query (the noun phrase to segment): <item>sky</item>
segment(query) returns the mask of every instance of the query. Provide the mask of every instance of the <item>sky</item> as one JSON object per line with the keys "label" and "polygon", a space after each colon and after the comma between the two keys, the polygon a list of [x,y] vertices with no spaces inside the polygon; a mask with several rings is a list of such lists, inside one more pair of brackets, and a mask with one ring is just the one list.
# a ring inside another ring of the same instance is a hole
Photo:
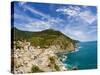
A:
{"label": "sky", "polygon": [[97,40],[97,8],[95,6],[91,6],[75,5],[61,4],[57,4],[41,3],[25,2],[13,2],[12,5],[13,10],[12,8],[11,20],[12,18],[13,20],[12,26],[13,26],[21,30],[28,31],[41,31],[47,29],[53,29],[61,31],[62,33],[72,38],[73,39],[81,41],[93,41]]}

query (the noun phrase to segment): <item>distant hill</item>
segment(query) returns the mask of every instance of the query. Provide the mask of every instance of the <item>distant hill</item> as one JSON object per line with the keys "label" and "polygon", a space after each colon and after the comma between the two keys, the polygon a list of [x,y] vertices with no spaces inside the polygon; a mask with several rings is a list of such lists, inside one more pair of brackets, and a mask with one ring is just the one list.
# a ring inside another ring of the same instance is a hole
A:
{"label": "distant hill", "polygon": [[54,29],[49,29],[41,31],[36,32],[24,31],[20,30],[16,28],[12,28],[11,31],[12,37],[12,41],[15,40],[16,41],[21,40],[21,41],[25,40],[31,42],[32,45],[36,46],[40,46],[41,48],[45,48],[53,45],[57,47],[58,45],[60,48],[61,49],[66,50],[64,49],[70,50],[74,50],[76,47],[76,43],[79,41],[75,40],[74,40],[60,32],[61,31],[52,30]]}

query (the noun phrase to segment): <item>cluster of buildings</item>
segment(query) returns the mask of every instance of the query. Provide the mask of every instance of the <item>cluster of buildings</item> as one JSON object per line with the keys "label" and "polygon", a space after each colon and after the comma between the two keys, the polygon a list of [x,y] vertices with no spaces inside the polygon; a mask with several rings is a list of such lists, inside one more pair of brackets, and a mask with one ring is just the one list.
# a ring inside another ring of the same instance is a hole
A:
{"label": "cluster of buildings", "polygon": [[51,57],[55,57],[54,61],[55,59],[55,64],[59,67],[60,71],[65,71],[67,70],[63,64],[59,59],[55,53],[54,49],[52,48],[54,47],[46,48],[40,48],[40,46],[34,47],[36,46],[31,45],[31,43],[26,41],[14,41],[14,46],[13,50],[12,54],[13,53],[12,55],[13,59],[12,58],[13,62],[13,65],[12,63],[13,67],[13,71],[15,74],[22,73],[32,73],[32,72],[31,70],[33,65],[39,66],[38,67],[38,68],[43,70],[45,72],[50,72],[55,71],[57,70],[49,66],[50,65],[50,61],[49,58]]}

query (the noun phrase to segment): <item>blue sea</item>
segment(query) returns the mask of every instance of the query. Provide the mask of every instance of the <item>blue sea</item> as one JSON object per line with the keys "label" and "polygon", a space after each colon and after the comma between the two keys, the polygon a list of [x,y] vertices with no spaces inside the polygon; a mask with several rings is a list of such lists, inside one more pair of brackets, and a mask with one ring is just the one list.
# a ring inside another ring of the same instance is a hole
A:
{"label": "blue sea", "polygon": [[73,68],[73,67],[77,67],[78,70],[87,69],[96,69],[97,67],[97,41],[93,41],[91,42],[80,42],[79,44],[79,48],[74,52],[66,54],[67,57],[63,62],[69,70]]}

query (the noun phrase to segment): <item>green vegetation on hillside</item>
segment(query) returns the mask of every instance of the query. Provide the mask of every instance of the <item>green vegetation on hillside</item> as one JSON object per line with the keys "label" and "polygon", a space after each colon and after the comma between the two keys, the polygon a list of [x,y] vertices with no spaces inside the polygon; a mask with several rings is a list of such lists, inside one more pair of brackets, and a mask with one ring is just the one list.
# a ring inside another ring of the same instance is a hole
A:
{"label": "green vegetation on hillside", "polygon": [[55,63],[55,57],[53,56],[51,57],[49,57],[50,63],[50,67],[51,67],[57,71],[61,71],[60,70],[59,66]]}
{"label": "green vegetation on hillside", "polygon": [[33,65],[31,69],[32,74],[33,73],[40,72],[45,72],[43,71],[38,67],[39,66]]}
{"label": "green vegetation on hillside", "polygon": [[31,44],[35,46],[39,46],[43,48],[44,46],[44,48],[48,47],[52,45],[56,45],[54,46],[58,45],[61,47],[59,48],[66,49],[70,50],[71,48],[74,49],[76,45],[76,40],[74,40],[70,38],[69,37],[64,35],[64,34],[59,31],[53,30],[54,29],[49,29],[37,32],[22,31],[16,28],[12,28],[12,33],[14,37],[13,40],[17,41],[18,40],[22,40],[20,41],[26,40],[30,42],[31,42]]}

